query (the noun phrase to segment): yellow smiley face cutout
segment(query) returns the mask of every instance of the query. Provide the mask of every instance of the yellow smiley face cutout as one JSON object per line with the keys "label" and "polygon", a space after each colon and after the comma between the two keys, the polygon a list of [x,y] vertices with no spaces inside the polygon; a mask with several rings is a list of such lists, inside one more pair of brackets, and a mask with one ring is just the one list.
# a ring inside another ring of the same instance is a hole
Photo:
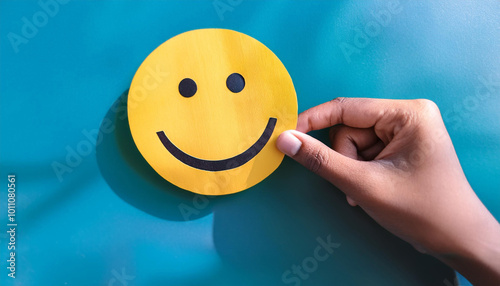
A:
{"label": "yellow smiley face cutout", "polygon": [[235,31],[222,29],[201,29],[183,33],[172,38],[159,46],[145,59],[134,76],[129,92],[127,104],[129,123],[133,139],[141,154],[157,173],[178,187],[203,195],[224,195],[242,191],[260,182],[272,173],[280,164],[284,156],[275,145],[278,135],[286,130],[295,128],[297,121],[297,102],[295,90],[290,76],[278,57],[264,45],[252,37]]}

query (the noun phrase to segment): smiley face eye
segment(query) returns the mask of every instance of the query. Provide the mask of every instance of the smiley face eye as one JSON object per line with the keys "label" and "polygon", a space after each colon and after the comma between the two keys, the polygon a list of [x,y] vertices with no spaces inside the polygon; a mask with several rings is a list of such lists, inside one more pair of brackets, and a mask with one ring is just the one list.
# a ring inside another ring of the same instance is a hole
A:
{"label": "smiley face eye", "polygon": [[234,93],[238,93],[242,91],[245,86],[245,81],[242,75],[238,73],[234,73],[230,75],[229,75],[226,81],[227,88],[232,92]]}
{"label": "smiley face eye", "polygon": [[197,91],[197,86],[194,80],[193,80],[189,78],[184,78],[179,84],[178,90],[179,88],[179,93],[184,97],[188,98],[193,96]]}

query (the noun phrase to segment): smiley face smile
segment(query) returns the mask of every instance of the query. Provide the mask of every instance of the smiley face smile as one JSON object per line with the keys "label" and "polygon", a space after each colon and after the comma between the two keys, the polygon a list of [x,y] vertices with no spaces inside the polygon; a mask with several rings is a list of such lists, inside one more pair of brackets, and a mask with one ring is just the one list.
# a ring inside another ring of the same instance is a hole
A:
{"label": "smiley face smile", "polygon": [[269,118],[267,125],[259,139],[250,147],[245,151],[231,158],[220,160],[206,160],[197,158],[185,153],[177,147],[171,142],[163,131],[157,132],[158,137],[167,150],[177,159],[185,164],[197,169],[208,171],[220,171],[227,170],[239,167],[243,165],[255,157],[264,147],[270,139],[276,125],[277,119],[275,118]]}

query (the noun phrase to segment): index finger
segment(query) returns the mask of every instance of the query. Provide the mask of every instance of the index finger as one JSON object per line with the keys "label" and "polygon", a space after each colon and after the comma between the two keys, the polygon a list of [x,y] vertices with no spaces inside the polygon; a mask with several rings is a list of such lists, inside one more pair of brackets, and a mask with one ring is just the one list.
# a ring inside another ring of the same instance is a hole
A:
{"label": "index finger", "polygon": [[333,126],[338,124],[342,124],[357,128],[371,128],[386,114],[387,110],[395,109],[400,101],[396,100],[382,99],[358,98],[346,98],[340,97],[311,108],[299,114],[297,125],[297,130],[304,133]]}

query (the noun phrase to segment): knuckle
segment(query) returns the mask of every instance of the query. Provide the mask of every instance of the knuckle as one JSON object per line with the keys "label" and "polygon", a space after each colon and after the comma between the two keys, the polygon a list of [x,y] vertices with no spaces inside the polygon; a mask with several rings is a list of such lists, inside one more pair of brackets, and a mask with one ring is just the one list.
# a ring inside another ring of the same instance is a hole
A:
{"label": "knuckle", "polygon": [[334,99],[330,101],[341,104],[345,102],[346,100],[346,98],[344,97],[336,97],[338,98],[334,98]]}
{"label": "knuckle", "polygon": [[416,102],[419,109],[426,111],[435,112],[439,112],[439,109],[437,105],[434,101],[427,99],[417,99]]}
{"label": "knuckle", "polygon": [[318,173],[322,168],[328,164],[329,157],[328,156],[327,152],[325,152],[321,149],[318,149],[311,153],[311,155],[313,155],[308,157],[305,163],[307,168],[313,172]]}
{"label": "knuckle", "polygon": [[432,100],[426,99],[414,99],[409,102],[409,105],[400,106],[391,110],[386,114],[394,114],[393,118],[398,119],[399,124],[398,130],[404,126],[421,126],[423,121],[424,123],[429,118],[433,118],[441,114],[438,107]]}
{"label": "knuckle", "polygon": [[437,104],[432,101],[428,99],[416,99],[415,104],[414,115],[418,122],[420,126],[424,126],[441,118],[441,114]]}

